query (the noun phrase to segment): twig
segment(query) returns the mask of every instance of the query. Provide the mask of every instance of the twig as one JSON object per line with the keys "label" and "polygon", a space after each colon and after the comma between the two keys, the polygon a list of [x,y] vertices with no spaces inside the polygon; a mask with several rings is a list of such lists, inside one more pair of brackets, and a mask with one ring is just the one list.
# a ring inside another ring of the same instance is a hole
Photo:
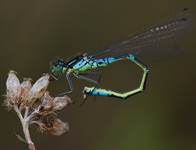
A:
{"label": "twig", "polygon": [[26,116],[27,116],[26,113],[27,115],[28,109],[29,108],[25,109],[25,117],[24,119],[21,113],[18,108],[19,107],[14,107],[14,109],[16,112],[21,122],[23,130],[25,137],[26,140],[29,146],[29,150],[36,150],[35,146],[31,139],[28,127],[29,127],[28,121],[29,121]]}

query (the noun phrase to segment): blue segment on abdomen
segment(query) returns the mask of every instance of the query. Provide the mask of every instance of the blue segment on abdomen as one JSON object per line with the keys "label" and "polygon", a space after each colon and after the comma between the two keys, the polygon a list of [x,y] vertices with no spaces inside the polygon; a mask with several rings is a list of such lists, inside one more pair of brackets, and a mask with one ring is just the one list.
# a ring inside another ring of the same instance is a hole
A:
{"label": "blue segment on abdomen", "polygon": [[136,58],[132,55],[130,55],[130,58],[134,59]]}
{"label": "blue segment on abdomen", "polygon": [[99,92],[96,90],[95,90],[90,94],[93,95],[106,96],[108,96],[108,93],[100,91]]}

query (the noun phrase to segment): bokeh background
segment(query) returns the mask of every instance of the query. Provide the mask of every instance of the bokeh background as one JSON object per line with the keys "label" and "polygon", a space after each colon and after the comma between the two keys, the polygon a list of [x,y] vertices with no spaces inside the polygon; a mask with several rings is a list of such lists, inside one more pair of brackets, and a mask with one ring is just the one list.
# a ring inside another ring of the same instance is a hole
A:
{"label": "bokeh background", "polygon": [[[196,149],[196,86],[195,70],[196,64],[196,41],[196,27],[184,38],[174,44],[187,49],[187,55],[172,60],[146,63],[150,68],[146,91],[136,95],[124,101],[116,98],[96,97],[98,98],[90,97],[82,107],[79,107],[82,101],[82,91],[85,86],[92,86],[92,84],[80,80],[73,77],[74,92],[68,95],[76,102],[68,107],[61,112],[58,116],[64,121],[68,122],[70,126],[70,130],[67,134],[60,137],[54,137],[37,132],[37,128],[31,125],[30,130],[33,142],[38,150],[45,149],[51,150],[56,149],[61,150],[65,149],[70,150],[78,149],[93,150],[131,150],[192,150]],[[31,77],[34,82],[45,72],[49,71],[49,62],[57,57],[65,58],[64,60],[70,59],[84,52],[89,52],[130,33],[136,29],[173,10],[185,7],[190,7],[196,10],[196,0],[147,0],[69,0],[8,0],[0,0],[0,65],[1,70],[0,79],[0,95],[5,94],[5,84],[8,72],[12,69],[18,72],[18,77],[22,81],[23,77]],[[143,72],[135,66],[128,63],[117,63],[103,69],[93,70],[93,72],[101,72],[103,76],[99,87],[110,88],[123,92],[138,86]],[[17,140],[13,132],[15,132],[23,137],[23,134],[20,122],[16,114],[12,111],[8,112],[3,105],[0,109],[1,126],[0,124],[0,149],[13,149],[17,150],[28,149],[27,146]],[[64,76],[59,82],[54,82],[50,83],[49,90],[52,95],[68,90],[68,84]],[[3,103],[3,96],[0,101]]]}

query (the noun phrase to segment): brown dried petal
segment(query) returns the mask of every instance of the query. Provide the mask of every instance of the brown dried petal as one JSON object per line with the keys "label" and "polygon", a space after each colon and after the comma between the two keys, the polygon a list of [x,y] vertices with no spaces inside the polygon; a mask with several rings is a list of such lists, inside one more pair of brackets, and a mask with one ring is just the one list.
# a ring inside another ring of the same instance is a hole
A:
{"label": "brown dried petal", "polygon": [[22,91],[21,98],[23,102],[23,106],[25,104],[27,95],[31,88],[32,88],[32,84],[31,83],[32,79],[30,78],[24,78],[22,83],[21,84]]}
{"label": "brown dried petal", "polygon": [[40,130],[41,128],[41,131],[45,131],[48,134],[55,136],[59,136],[68,132],[69,131],[69,127],[68,123],[64,122],[63,123],[60,119],[56,118],[52,118],[48,119],[49,118],[42,118],[44,119],[35,122],[34,124],[39,127]]}
{"label": "brown dried petal", "polygon": [[49,74],[45,74],[43,77],[39,78],[30,90],[28,94],[27,95],[27,101],[30,103],[34,103],[35,100],[42,97],[44,94],[46,90],[49,83],[49,82],[50,75]]}
{"label": "brown dried petal", "polygon": [[49,92],[46,92],[43,98],[42,97],[42,101],[41,106],[42,106],[40,111],[41,111],[43,115],[45,112],[45,114],[51,109],[52,105],[52,99],[49,94]]}
{"label": "brown dried petal", "polygon": [[47,132],[49,134],[55,136],[59,136],[63,134],[64,134],[69,131],[69,127],[68,123],[64,122],[63,122],[59,119],[58,118],[54,118],[53,123],[52,121],[52,126],[50,128]]}
{"label": "brown dried petal", "polygon": [[71,100],[68,96],[64,95],[63,97],[54,97],[56,98],[52,101],[53,105],[53,111],[60,111],[61,110],[69,104],[73,102]]}
{"label": "brown dried petal", "polygon": [[19,80],[16,75],[17,73],[15,71],[11,70],[8,75],[8,78],[6,82],[7,94],[7,100],[8,100],[10,104],[15,104],[19,103],[19,99],[21,92],[21,88]]}
{"label": "brown dried petal", "polygon": [[24,78],[22,84],[21,82],[21,87],[24,89],[25,88],[30,90],[32,88],[32,84],[31,83],[32,79],[30,78]]}

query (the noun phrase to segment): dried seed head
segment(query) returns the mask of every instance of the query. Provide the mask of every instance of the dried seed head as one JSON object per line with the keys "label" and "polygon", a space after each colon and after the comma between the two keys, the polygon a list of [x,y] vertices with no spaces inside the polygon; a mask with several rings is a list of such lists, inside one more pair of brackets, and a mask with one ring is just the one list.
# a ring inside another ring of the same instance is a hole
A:
{"label": "dried seed head", "polygon": [[60,119],[56,118],[44,118],[40,119],[41,120],[35,122],[34,124],[42,131],[46,132],[48,134],[55,136],[59,136],[68,132],[69,131],[69,127],[68,123],[64,122],[63,123]]}
{"label": "dried seed head", "polygon": [[43,115],[47,115],[50,111],[52,107],[52,99],[49,94],[49,92],[46,92],[41,100],[41,104],[39,105],[41,105],[40,109],[40,113]]}
{"label": "dried seed head", "polygon": [[30,90],[27,95],[27,99],[26,99],[28,104],[33,104],[35,101],[36,100],[41,98],[41,96],[42,98],[48,86],[49,82],[50,75],[47,74],[45,75],[36,81],[36,82]]}
{"label": "dried seed head", "polygon": [[11,107],[16,104],[19,104],[21,92],[21,86],[19,80],[16,76],[17,73],[15,71],[11,70],[8,75],[8,78],[6,82],[7,94],[7,100],[6,98],[5,103],[7,103],[6,105],[10,106]]}
{"label": "dried seed head", "polygon": [[30,78],[24,78],[22,83],[21,84],[22,89],[27,89],[24,91],[28,91],[27,92],[32,88],[32,84],[31,83],[32,79]]}
{"label": "dried seed head", "polygon": [[21,82],[22,94],[21,92],[22,105],[25,105],[28,92],[29,92],[32,87],[31,81],[33,80],[30,78],[24,78],[22,84]]}
{"label": "dried seed head", "polygon": [[[12,70],[11,70],[8,75],[8,77],[6,83],[7,92],[5,101],[4,102],[5,105],[9,107],[7,108],[14,108],[14,106],[16,106],[20,107],[20,110],[24,109],[25,107],[30,105],[31,103],[31,106],[37,106],[38,108],[39,103],[34,104],[35,100],[40,100],[43,96],[46,90],[49,83],[50,74],[45,74],[44,76],[37,80],[37,82],[32,86],[31,82],[31,78],[24,78],[24,81],[20,84],[19,80],[16,75],[16,72]],[[32,105],[33,103],[34,105]]]}
{"label": "dried seed head", "polygon": [[58,97],[53,98],[51,97],[50,96],[48,91],[46,91],[44,95],[41,99],[39,103],[37,102],[36,104],[38,105],[34,108],[38,108],[39,106],[40,115],[52,115],[56,114],[56,112],[61,110],[67,106],[69,104],[74,102],[72,101],[71,100],[68,96]]}
{"label": "dried seed head", "polygon": [[7,90],[7,94],[5,102],[5,105],[9,107],[7,108],[14,109],[17,113],[17,114],[21,113],[22,109],[25,109],[25,113],[24,113],[26,117],[23,118],[26,123],[26,124],[31,125],[29,124],[34,124],[47,133],[54,136],[58,136],[63,134],[67,132],[69,129],[68,123],[64,122],[63,123],[60,119],[56,118],[56,113],[66,107],[68,104],[73,103],[69,97],[65,96],[52,98],[46,90],[48,86],[49,82],[50,75],[46,74],[42,77],[36,81],[36,83],[32,86],[30,78],[24,78],[24,80],[21,84],[16,76],[16,72],[12,71],[10,71],[6,84]]}
{"label": "dried seed head", "polygon": [[72,101],[71,100],[68,96],[64,95],[66,96],[60,97],[55,97],[53,101],[52,100],[53,108],[52,107],[53,111],[60,111],[61,110],[69,104],[74,102]]}
{"label": "dried seed head", "polygon": [[53,125],[52,127],[51,125],[50,131],[49,129],[48,134],[55,136],[59,136],[68,132],[69,131],[69,127],[68,123],[64,122],[63,123],[60,119],[56,118],[53,120],[52,126]]}

